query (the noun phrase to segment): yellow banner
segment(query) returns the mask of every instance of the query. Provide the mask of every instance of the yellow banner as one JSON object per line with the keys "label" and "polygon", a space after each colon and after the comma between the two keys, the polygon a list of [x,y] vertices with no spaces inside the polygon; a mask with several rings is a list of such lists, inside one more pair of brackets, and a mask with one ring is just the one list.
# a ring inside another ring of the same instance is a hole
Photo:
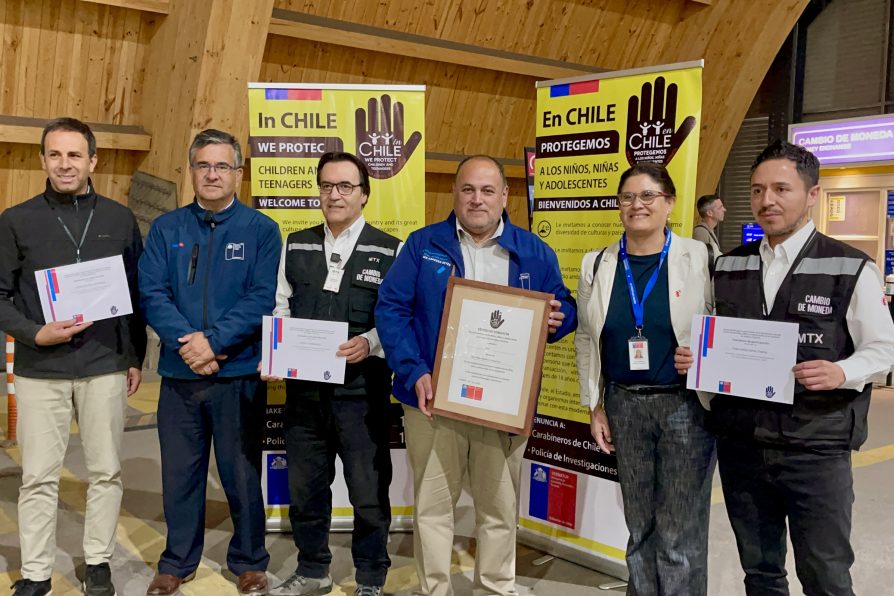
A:
{"label": "yellow banner", "polygon": [[[343,151],[355,154],[365,162],[370,174],[371,192],[363,213],[367,223],[402,239],[425,224],[425,149],[424,140],[425,86],[346,85],[253,83],[249,85],[250,163],[251,188],[254,206],[276,221],[284,238],[290,233],[320,224],[323,220],[316,177],[316,167],[320,157],[328,151]],[[269,531],[285,528],[289,504],[282,416],[285,399],[284,382],[271,383],[267,387],[267,405],[263,438],[264,454],[262,480]],[[392,405],[392,450],[395,476],[391,491],[392,513],[395,528],[406,529],[411,521],[406,514],[405,494],[412,494],[403,448],[400,406]],[[350,503],[344,481],[338,477],[333,487],[333,524],[339,528],[351,522]]]}
{"label": "yellow banner", "polygon": [[[647,73],[614,73],[597,78],[547,82],[537,85],[536,148],[533,230],[556,251],[566,283],[576,289],[582,255],[618,240],[623,231],[618,212],[616,196],[620,174],[638,161],[655,161],[666,165],[677,189],[677,200],[669,225],[674,232],[684,236],[691,236],[694,206],[701,103],[701,66],[689,64],[682,68],[658,67]],[[589,420],[588,410],[580,405],[572,337],[549,346],[544,364],[544,380],[538,408],[538,414],[584,422]]]}
{"label": "yellow banner", "polygon": [[316,177],[316,166],[320,156],[327,151],[345,151],[358,155],[368,166],[371,179],[371,193],[363,214],[368,223],[402,239],[424,224],[425,151],[424,146],[424,86],[269,84],[254,83],[249,85],[249,120],[250,124],[251,186],[254,205],[279,223],[283,235],[322,223]]}

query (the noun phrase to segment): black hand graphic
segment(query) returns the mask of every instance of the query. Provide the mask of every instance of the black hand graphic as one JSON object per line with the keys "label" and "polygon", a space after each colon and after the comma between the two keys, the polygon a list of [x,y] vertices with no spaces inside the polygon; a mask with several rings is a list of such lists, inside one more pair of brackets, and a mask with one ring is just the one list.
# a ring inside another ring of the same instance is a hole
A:
{"label": "black hand graphic", "polygon": [[644,83],[641,90],[641,97],[631,96],[628,102],[628,111],[626,141],[626,157],[631,166],[643,161],[657,162],[667,166],[697,123],[693,116],[687,116],[675,131],[677,112],[678,88],[675,82],[667,86],[665,95],[665,77],[659,77],[655,80],[654,91],[651,82]]}
{"label": "black hand graphic", "polygon": [[[367,111],[359,107],[355,113],[355,120],[357,152],[367,163],[371,178],[384,179],[392,177],[400,171],[410,158],[422,139],[422,134],[417,131],[412,133],[408,139],[404,139],[404,105],[400,102],[392,103],[390,95],[382,95],[381,104],[374,98],[369,98]],[[382,153],[373,151],[378,147]]]}

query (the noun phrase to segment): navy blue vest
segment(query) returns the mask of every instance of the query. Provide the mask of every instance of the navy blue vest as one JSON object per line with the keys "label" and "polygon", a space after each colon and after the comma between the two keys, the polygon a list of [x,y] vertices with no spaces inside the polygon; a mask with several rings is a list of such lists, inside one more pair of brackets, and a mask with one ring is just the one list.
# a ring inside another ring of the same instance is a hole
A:
{"label": "navy blue vest", "polygon": [[[324,230],[322,225],[292,233],[288,236],[285,258],[285,274],[294,292],[289,300],[291,316],[295,318],[347,322],[349,326],[349,339],[375,328],[374,309],[378,295],[378,288],[394,261],[400,240],[367,224],[362,229],[353,252],[344,265],[344,273],[338,293],[323,290],[328,271],[324,248]],[[317,394],[322,391],[332,390],[334,395],[355,396],[391,394],[391,371],[383,358],[370,357],[359,363],[346,365],[344,386],[302,381],[290,381],[286,383],[287,395],[300,394]]]}
{"label": "navy blue vest", "polygon": [[[798,362],[821,359],[836,362],[854,354],[854,345],[847,328],[846,315],[858,278],[868,258],[864,253],[819,233],[814,233],[795,260],[780,288],[767,316],[762,312],[762,266],[757,242],[741,246],[717,260],[715,278],[715,301],[717,315],[794,322],[799,324]],[[711,403],[710,426],[718,436],[743,440],[764,445],[803,449],[857,449],[865,441],[867,434],[867,418],[871,385],[860,391],[840,389],[828,391],[809,391],[796,381],[794,404],[776,404],[719,394]]]}

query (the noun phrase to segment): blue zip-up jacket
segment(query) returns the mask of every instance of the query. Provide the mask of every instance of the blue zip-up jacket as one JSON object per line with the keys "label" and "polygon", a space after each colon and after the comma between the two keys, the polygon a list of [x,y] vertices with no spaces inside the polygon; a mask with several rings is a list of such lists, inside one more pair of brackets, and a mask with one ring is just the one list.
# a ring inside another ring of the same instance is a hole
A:
{"label": "blue zip-up jacket", "polygon": [[158,369],[160,376],[179,379],[208,378],[193,373],[178,353],[180,345],[178,338],[196,331],[203,331],[215,354],[228,356],[219,363],[220,371],[211,377],[232,377],[256,374],[259,360],[262,316],[270,314],[274,307],[281,239],[277,224],[267,216],[236,201],[225,210],[214,214],[201,208],[196,202],[160,216],[153,223],[139,265],[140,303],[145,319],[161,338],[161,351]]}
{"label": "blue zip-up jacket", "polygon": [[[458,277],[464,277],[464,264],[456,229],[456,216],[452,213],[446,220],[423,228],[410,235],[380,287],[375,314],[376,327],[389,365],[395,373],[393,395],[404,404],[418,406],[414,384],[423,375],[434,371],[434,360],[448,281],[453,270]],[[553,250],[535,235],[511,224],[504,212],[504,230],[497,242],[510,254],[508,286],[555,294],[562,303],[561,310],[566,316],[556,333],[546,336],[551,344],[577,329],[576,302],[563,282],[558,260]]]}

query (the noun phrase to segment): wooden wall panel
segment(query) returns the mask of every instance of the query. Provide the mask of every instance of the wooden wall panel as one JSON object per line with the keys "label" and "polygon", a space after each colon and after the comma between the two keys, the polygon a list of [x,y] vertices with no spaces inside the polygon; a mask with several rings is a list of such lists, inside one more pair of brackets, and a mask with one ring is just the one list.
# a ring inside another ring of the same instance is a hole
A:
{"label": "wooden wall panel", "polygon": [[[716,0],[710,4],[680,0],[607,0],[583,3],[577,0],[505,0],[497,3],[471,0],[419,2],[415,0],[319,2],[315,0],[276,0],[275,7],[397,31],[614,70],[705,59],[703,111],[697,193],[713,192],[733,138],[771,61],[809,0]],[[437,122],[427,122],[431,151],[452,152],[434,143],[443,139],[448,146],[463,147],[466,152],[497,152],[506,155],[519,155],[523,144],[509,133],[503,143],[486,134],[474,134],[467,131],[523,131],[529,144],[533,139],[534,88],[523,84],[506,86],[502,75],[469,75],[477,70],[436,66],[406,58],[390,59],[402,82],[421,82],[422,77],[432,79],[432,70],[443,71],[445,94],[433,90],[428,98],[439,109],[460,109],[465,116],[442,123],[444,130],[436,132]],[[331,73],[346,74],[354,81],[372,80],[357,62],[346,61]],[[501,94],[501,99],[490,103],[463,85],[481,86],[468,80],[472,76],[490,84],[484,96]],[[268,50],[282,43],[271,37]],[[280,64],[275,51],[269,55],[274,63]],[[373,78],[382,71],[374,67]],[[360,62],[368,67],[369,58]]]}
{"label": "wooden wall panel", "polygon": [[146,109],[141,122],[156,140],[141,169],[161,178],[175,182],[182,202],[191,200],[192,192],[188,174],[188,147],[195,133],[210,127],[218,128],[232,133],[244,143],[248,130],[247,83],[256,79],[269,26],[273,0],[202,0],[173,0],[169,12],[150,45],[150,54],[147,63]]}
{"label": "wooden wall panel", "polygon": [[[13,143],[0,143],[0,211],[28,199],[41,192],[45,187],[46,176],[40,166],[38,146]],[[137,168],[142,155],[136,152],[127,151],[99,150],[97,167],[92,177],[95,187],[99,193],[122,203],[126,204],[132,175]]]}
{"label": "wooden wall panel", "polygon": [[259,77],[264,82],[378,83],[385,84],[426,84],[426,120],[427,150],[447,154],[485,153],[504,158],[523,159],[523,145],[533,143],[534,127],[534,78],[405,57],[397,58],[391,55],[272,35],[268,41]]}
{"label": "wooden wall panel", "polygon": [[0,55],[0,111],[2,115],[47,118],[68,115],[87,121],[130,125],[139,124],[144,76],[145,51],[160,17],[149,13],[70,0],[3,0],[0,10],[0,35],[4,39]]}
{"label": "wooden wall panel", "polygon": [[[443,220],[449,215],[453,207],[453,201],[452,186],[454,178],[453,174],[437,174],[429,173],[426,177],[426,206],[425,223],[430,224]],[[510,219],[514,224],[527,229],[528,221],[527,195],[524,181],[517,179],[509,179],[510,194],[507,204],[507,211]]]}
{"label": "wooden wall panel", "polygon": [[[115,125],[135,125],[139,123],[142,104],[147,46],[155,31],[158,15],[120,8],[85,3],[74,0],[4,0],[0,5],[0,32],[3,42],[0,52],[0,115],[45,119],[71,115],[84,121]],[[45,176],[39,165],[39,146],[0,142],[0,207],[4,208],[33,196],[43,189]],[[99,149],[99,161],[93,180],[100,193],[125,203],[132,174],[146,154],[132,151]]]}

